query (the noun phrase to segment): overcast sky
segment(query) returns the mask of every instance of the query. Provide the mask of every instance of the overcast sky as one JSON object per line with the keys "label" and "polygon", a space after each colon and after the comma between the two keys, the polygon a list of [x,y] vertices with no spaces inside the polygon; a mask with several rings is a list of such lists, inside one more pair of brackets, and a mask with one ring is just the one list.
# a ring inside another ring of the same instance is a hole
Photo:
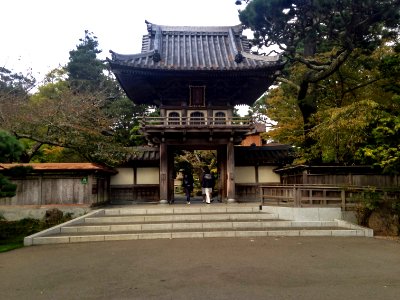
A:
{"label": "overcast sky", "polygon": [[230,26],[239,24],[238,11],[240,7],[235,5],[235,0],[114,0],[110,1],[100,0],[5,0],[1,2],[0,33],[1,44],[0,49],[0,66],[22,73],[31,68],[36,78],[40,81],[47,72],[68,62],[69,51],[75,49],[86,29],[94,33],[98,37],[99,47],[102,51],[101,58],[110,57],[109,50],[124,54],[140,53],[142,35],[147,33],[145,20],[162,25],[205,25],[209,26],[218,25]]}

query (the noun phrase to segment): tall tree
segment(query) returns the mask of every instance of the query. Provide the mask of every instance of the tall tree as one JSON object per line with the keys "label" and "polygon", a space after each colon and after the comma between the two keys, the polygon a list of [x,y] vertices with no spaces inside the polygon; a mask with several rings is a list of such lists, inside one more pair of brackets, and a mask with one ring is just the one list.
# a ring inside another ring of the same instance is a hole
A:
{"label": "tall tree", "polygon": [[[311,117],[318,111],[318,101],[319,83],[335,74],[338,70],[348,59],[355,49],[362,49],[370,52],[383,43],[388,36],[392,37],[397,35],[399,27],[400,5],[400,0],[385,0],[381,1],[367,0],[347,0],[343,1],[325,0],[248,0],[245,9],[240,12],[239,16],[242,23],[254,32],[254,44],[260,51],[264,52],[272,46],[279,51],[286,63],[286,68],[277,80],[293,85],[297,90],[296,101],[303,117],[305,140],[305,147],[310,147],[314,142],[309,134],[314,125]],[[300,64],[303,71],[298,73],[296,79],[290,77],[291,68]]]}
{"label": "tall tree", "polygon": [[2,130],[0,130],[0,163],[11,163],[17,161],[22,154],[24,149],[23,148],[22,144],[13,136],[7,132]]}
{"label": "tall tree", "polygon": [[78,90],[89,90],[91,91],[100,86],[105,79],[103,72],[106,68],[102,61],[96,57],[97,55],[102,52],[98,47],[99,46],[96,35],[86,30],[83,38],[79,39],[80,43],[76,47],[76,49],[70,51],[69,54],[70,55],[68,64],[66,66],[66,70],[68,75],[68,79],[72,87]]}
{"label": "tall tree", "polygon": [[35,86],[36,81],[29,70],[28,70],[27,74],[20,73],[16,73],[4,67],[0,67],[0,99],[13,99],[17,97],[27,97],[28,92]]}
{"label": "tall tree", "polygon": [[126,147],[145,142],[135,132],[139,123],[139,115],[149,112],[149,108],[135,105],[125,96],[116,81],[107,70],[107,64],[96,57],[99,52],[97,39],[91,32],[85,31],[85,36],[75,50],[70,51],[70,60],[66,67],[54,70],[47,74],[44,85],[38,86],[38,92],[26,98],[26,101],[15,102],[14,107],[8,100],[7,111],[4,115],[4,127],[24,142],[28,148],[22,158],[26,163],[32,160],[39,161],[91,161],[112,164],[118,163],[126,157],[126,152],[133,151]]}
{"label": "tall tree", "polygon": [[[389,172],[395,173],[399,168],[400,157],[399,122],[400,100],[399,75],[398,68],[399,62],[398,47],[394,45],[378,47],[373,53],[366,55],[359,50],[355,50],[349,58],[338,70],[335,74],[319,83],[318,98],[318,110],[313,117],[313,121],[316,125],[309,133],[316,141],[307,154],[303,155],[303,159],[311,160],[315,157],[322,157],[323,162],[347,164],[365,163],[378,166]],[[296,91],[291,85],[284,83],[272,91],[265,97],[266,115],[277,122],[266,135],[270,138],[280,142],[300,146],[303,133],[300,129],[302,121],[295,99]],[[291,75],[295,76],[297,70],[292,70]]]}
{"label": "tall tree", "polygon": [[24,74],[20,73],[16,73],[4,67],[0,67],[0,130],[1,128],[5,129],[10,118],[18,109],[17,107],[20,103],[28,101],[29,97],[29,91],[34,87],[36,82],[31,73]]}
{"label": "tall tree", "polygon": [[374,119],[368,127],[369,131],[366,143],[358,149],[357,153],[363,162],[373,164],[379,166],[386,172],[400,174],[400,79],[400,45],[396,45],[393,52],[382,55],[382,59],[379,68],[381,72],[383,80],[380,84],[381,86],[382,94],[377,97],[378,107],[374,114]]}
{"label": "tall tree", "polygon": [[124,146],[131,146],[144,143],[144,139],[137,134],[139,123],[139,119],[142,115],[150,113],[148,106],[140,105],[136,105],[130,100],[126,96],[109,70],[108,66],[105,61],[98,59],[97,55],[102,52],[99,48],[97,37],[86,29],[84,38],[81,39],[75,50],[70,51],[70,60],[66,67],[69,82],[75,93],[80,93],[87,92],[96,94],[98,99],[102,102],[102,110],[107,117],[113,120],[112,126],[106,131],[108,135],[114,136],[115,141]]}
{"label": "tall tree", "polygon": [[303,144],[304,140],[303,127],[303,122],[301,113],[296,103],[296,90],[290,85],[284,83],[268,92],[268,95],[260,99],[264,103],[265,109],[261,112],[272,121],[269,122],[269,130],[262,135],[266,140],[270,140],[281,143],[288,144],[299,147]]}
{"label": "tall tree", "polygon": [[[23,152],[23,147],[15,137],[4,131],[0,130],[0,163],[10,163],[16,161]],[[10,181],[5,175],[0,173],[0,198],[5,197],[13,197],[15,194],[17,186]]]}

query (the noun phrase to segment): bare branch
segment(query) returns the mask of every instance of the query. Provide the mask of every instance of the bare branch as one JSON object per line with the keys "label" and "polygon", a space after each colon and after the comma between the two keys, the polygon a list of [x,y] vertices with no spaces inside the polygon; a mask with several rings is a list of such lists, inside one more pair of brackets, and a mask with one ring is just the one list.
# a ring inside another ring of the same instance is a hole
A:
{"label": "bare branch", "polygon": [[285,83],[293,87],[298,91],[300,90],[300,86],[289,80],[285,78],[281,77],[277,77],[276,80],[276,81],[280,82]]}
{"label": "bare branch", "polygon": [[317,83],[317,82],[326,78],[333,74],[336,70],[338,70],[341,65],[345,62],[351,53],[353,51],[350,49],[343,51],[335,60],[331,61],[333,62],[329,65],[330,66],[319,72],[314,73],[310,73],[307,79],[309,79],[307,81],[311,83]]}
{"label": "bare branch", "polygon": [[358,89],[362,88],[378,81],[382,79],[383,78],[376,78],[371,80],[370,80],[363,83],[359,84],[344,91],[343,90],[343,95],[348,94],[346,93],[350,93]]}

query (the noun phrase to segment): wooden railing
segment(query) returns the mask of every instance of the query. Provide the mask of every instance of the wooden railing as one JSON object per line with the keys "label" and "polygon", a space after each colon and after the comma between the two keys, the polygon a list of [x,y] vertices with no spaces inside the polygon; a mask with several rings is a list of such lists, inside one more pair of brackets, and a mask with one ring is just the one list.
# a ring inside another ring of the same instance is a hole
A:
{"label": "wooden railing", "polygon": [[313,185],[268,185],[259,187],[260,197],[262,205],[273,205],[299,207],[310,207],[314,206],[323,207],[340,207],[344,210],[349,210],[354,209],[361,200],[373,195],[376,201],[400,201],[400,189],[380,189],[369,187],[356,187]]}
{"label": "wooden railing", "polygon": [[230,118],[224,117],[207,117],[209,118],[201,117],[144,117],[141,122],[142,126],[147,127],[192,127],[190,126],[197,127],[201,126],[208,127],[212,126],[215,127],[227,127],[225,126],[233,127],[248,127],[253,125],[253,121],[252,118],[246,117],[234,117]]}

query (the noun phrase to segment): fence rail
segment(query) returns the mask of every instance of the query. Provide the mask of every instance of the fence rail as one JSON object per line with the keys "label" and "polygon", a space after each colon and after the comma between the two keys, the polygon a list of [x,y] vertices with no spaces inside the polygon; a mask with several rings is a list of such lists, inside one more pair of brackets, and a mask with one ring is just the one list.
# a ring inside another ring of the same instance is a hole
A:
{"label": "fence rail", "polygon": [[175,127],[180,126],[184,127],[197,126],[217,126],[215,127],[224,126],[246,127],[254,125],[252,118],[244,117],[234,117],[230,118],[224,117],[165,117],[146,117],[142,119],[142,126],[150,126]]}
{"label": "fence rail", "polygon": [[266,204],[282,206],[305,207],[310,207],[314,206],[323,207],[340,207],[344,210],[353,210],[361,200],[366,199],[372,201],[400,201],[400,189],[381,189],[369,187],[350,187],[313,185],[268,185],[268,186],[259,186],[260,197],[262,205]]}

